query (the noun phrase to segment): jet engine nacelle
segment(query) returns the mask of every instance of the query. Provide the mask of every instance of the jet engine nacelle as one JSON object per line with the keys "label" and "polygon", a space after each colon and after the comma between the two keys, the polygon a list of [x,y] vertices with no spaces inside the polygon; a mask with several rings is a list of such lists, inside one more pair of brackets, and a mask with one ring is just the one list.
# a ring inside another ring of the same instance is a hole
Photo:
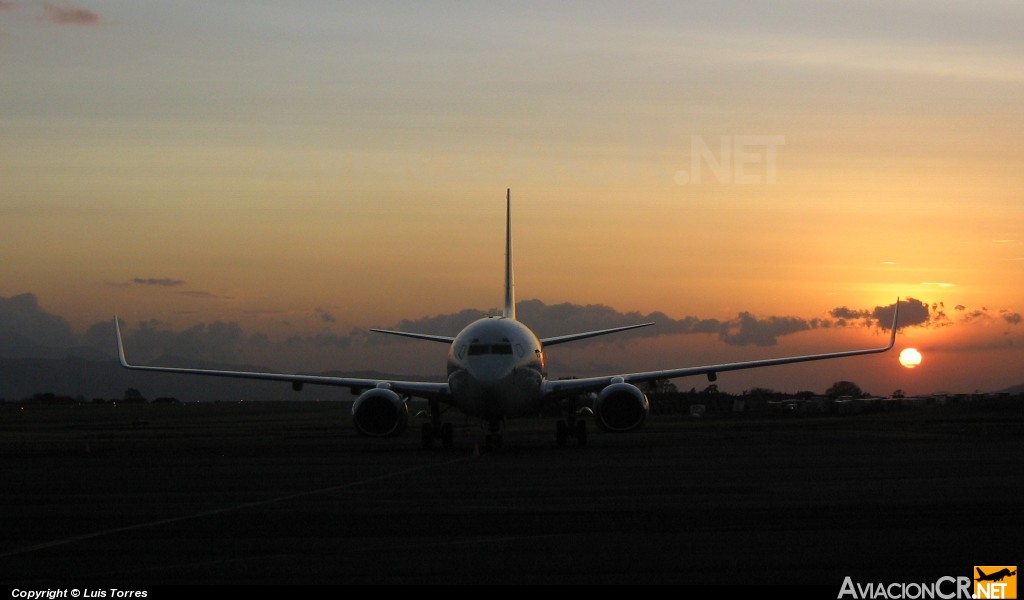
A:
{"label": "jet engine nacelle", "polygon": [[616,433],[630,431],[642,425],[649,412],[649,401],[643,392],[635,386],[624,382],[619,382],[607,386],[600,393],[594,403],[594,411],[596,423],[603,431]]}
{"label": "jet engine nacelle", "polygon": [[352,419],[354,427],[360,435],[370,437],[389,437],[397,435],[404,431],[408,420],[408,409],[406,404],[399,395],[390,389],[379,387],[365,391],[359,395],[352,406]]}

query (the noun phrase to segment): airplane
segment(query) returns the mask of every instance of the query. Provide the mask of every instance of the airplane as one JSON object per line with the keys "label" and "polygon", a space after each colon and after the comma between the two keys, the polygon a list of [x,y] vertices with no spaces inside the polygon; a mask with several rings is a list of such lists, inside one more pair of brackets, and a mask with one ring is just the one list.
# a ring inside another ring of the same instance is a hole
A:
{"label": "airplane", "polygon": [[[605,432],[624,433],[641,427],[651,410],[648,398],[636,384],[702,374],[713,382],[721,372],[887,352],[895,345],[899,304],[897,297],[889,344],[876,348],[571,379],[548,380],[544,352],[550,346],[654,325],[647,323],[541,338],[517,319],[514,291],[510,188],[506,194],[506,220],[504,302],[502,314],[473,321],[454,337],[379,329],[371,331],[449,345],[446,382],[397,381],[308,375],[132,365],[127,361],[118,318],[114,318],[119,360],[124,368],[133,370],[289,382],[297,392],[306,384],[346,387],[357,397],[351,407],[352,424],[359,435],[370,437],[392,437],[401,434],[407,427],[410,401],[413,397],[427,400],[430,420],[421,427],[421,445],[428,449],[438,438],[445,449],[453,446],[452,425],[441,418],[451,407],[486,424],[485,449],[502,446],[505,419],[539,414],[544,407],[559,406],[563,415],[556,423],[556,443],[563,447],[572,437],[580,447],[587,444],[586,414],[592,414],[596,425]],[[593,406],[577,409],[577,399],[588,394],[593,398]]]}
{"label": "airplane", "polygon": [[1006,577],[1016,575],[1017,571],[1016,570],[1010,571],[1007,567],[990,574],[985,574],[980,568],[976,568],[979,576],[975,581],[1001,581]]}

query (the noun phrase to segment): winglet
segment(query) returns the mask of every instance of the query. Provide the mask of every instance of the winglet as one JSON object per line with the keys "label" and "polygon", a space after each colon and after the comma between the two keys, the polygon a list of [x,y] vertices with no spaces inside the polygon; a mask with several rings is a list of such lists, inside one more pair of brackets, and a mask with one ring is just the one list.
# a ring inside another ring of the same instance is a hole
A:
{"label": "winglet", "polygon": [[505,276],[505,296],[503,316],[514,320],[516,317],[514,291],[512,251],[511,222],[511,211],[510,188],[507,191],[507,210],[506,233],[506,253]]}
{"label": "winglet", "polygon": [[121,365],[126,368],[131,368],[126,359],[122,337],[119,325],[119,319],[115,315],[114,320],[115,332],[117,340],[118,350],[118,357]]}
{"label": "winglet", "polygon": [[889,343],[885,349],[887,350],[892,348],[895,344],[897,334],[898,322],[898,316],[899,312],[900,300],[898,296],[895,303],[893,319],[891,329],[891,335]]}

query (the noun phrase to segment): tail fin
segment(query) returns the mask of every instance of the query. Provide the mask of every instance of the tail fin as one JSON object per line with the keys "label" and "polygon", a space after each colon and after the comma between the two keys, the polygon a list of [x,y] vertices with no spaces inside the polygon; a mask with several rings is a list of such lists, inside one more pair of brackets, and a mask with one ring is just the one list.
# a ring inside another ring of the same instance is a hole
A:
{"label": "tail fin", "polygon": [[516,319],[513,273],[512,248],[511,227],[511,210],[510,189],[507,189],[507,211],[506,234],[506,253],[505,276],[505,297],[503,315],[505,318]]}

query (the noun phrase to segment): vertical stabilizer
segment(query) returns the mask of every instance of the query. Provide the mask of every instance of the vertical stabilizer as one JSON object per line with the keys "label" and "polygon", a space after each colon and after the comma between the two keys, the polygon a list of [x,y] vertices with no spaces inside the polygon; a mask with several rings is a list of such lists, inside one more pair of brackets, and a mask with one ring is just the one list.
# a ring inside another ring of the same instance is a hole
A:
{"label": "vertical stabilizer", "polygon": [[511,221],[511,210],[510,189],[507,190],[506,250],[505,275],[505,297],[503,317],[512,319],[516,319],[515,306],[512,252]]}

